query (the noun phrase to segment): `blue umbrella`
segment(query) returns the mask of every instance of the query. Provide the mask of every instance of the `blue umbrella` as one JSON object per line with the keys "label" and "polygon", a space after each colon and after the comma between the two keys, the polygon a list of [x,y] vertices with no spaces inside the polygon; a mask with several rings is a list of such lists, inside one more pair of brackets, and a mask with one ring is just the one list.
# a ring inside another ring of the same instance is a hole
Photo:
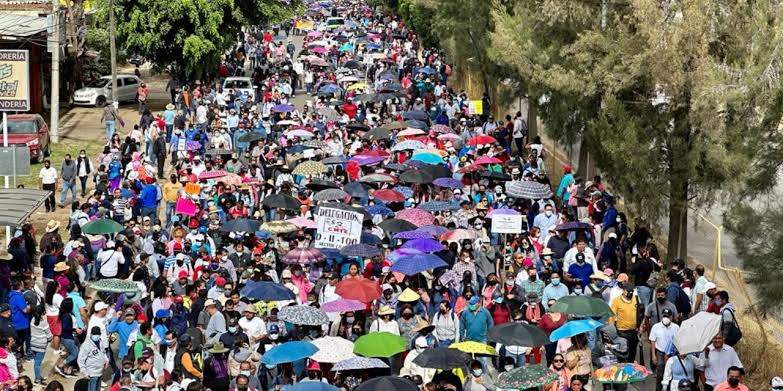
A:
{"label": "blue umbrella", "polygon": [[360,238],[360,243],[367,244],[375,246],[380,245],[382,240],[375,235],[369,232],[363,231]]}
{"label": "blue umbrella", "polygon": [[392,189],[402,194],[404,197],[409,198],[413,195],[413,191],[410,187],[404,186],[397,186]]}
{"label": "blue umbrella", "polygon": [[416,230],[429,232],[430,233],[435,237],[439,237],[445,233],[449,231],[449,229],[445,227],[441,226],[433,225],[426,225],[416,229]]}
{"label": "blue umbrella", "polygon": [[418,250],[424,252],[429,253],[443,250],[443,244],[436,240],[429,238],[422,238],[418,239],[413,239],[403,244],[400,248],[410,248]]}
{"label": "blue umbrella", "polygon": [[426,153],[422,153],[414,155],[410,160],[419,161],[429,164],[439,164],[444,163],[443,158],[433,153]]}
{"label": "blue umbrella", "polygon": [[365,207],[365,210],[372,215],[380,215],[383,217],[390,216],[394,214],[394,212],[383,204],[377,204]]}
{"label": "blue umbrella", "polygon": [[318,381],[305,381],[296,384],[291,387],[287,388],[290,391],[339,391],[339,389],[331,384],[325,383]]}
{"label": "blue umbrella", "polygon": [[458,188],[462,188],[464,185],[461,180],[456,179],[452,178],[438,178],[433,181],[435,185],[454,189]]}
{"label": "blue umbrella", "polygon": [[282,285],[277,283],[265,281],[254,281],[245,285],[240,292],[241,296],[257,300],[270,301],[292,300],[296,300],[296,296],[293,291]]}
{"label": "blue umbrella", "polygon": [[309,342],[303,341],[293,341],[280,344],[265,353],[261,358],[261,362],[268,365],[276,365],[284,363],[288,363],[310,357],[319,350],[316,346]]}
{"label": "blue umbrella", "polygon": [[294,111],[295,107],[293,105],[281,104],[273,107],[272,110],[276,112],[290,112]]}
{"label": "blue umbrella", "polygon": [[337,50],[341,52],[348,51],[353,52],[354,50],[354,46],[348,43],[345,43]]}
{"label": "blue umbrella", "polygon": [[413,128],[424,130],[428,130],[428,125],[424,122],[419,120],[411,119],[406,121],[405,121],[407,125]]}
{"label": "blue umbrella", "polygon": [[403,119],[408,120],[414,120],[426,122],[429,118],[428,114],[423,111],[419,110],[411,110],[413,111],[408,111],[404,113],[403,114]]}
{"label": "blue umbrella", "polygon": [[340,252],[343,256],[352,257],[361,257],[366,258],[382,254],[380,248],[368,244],[360,243],[357,244],[346,246],[341,249]]}
{"label": "blue umbrella", "polygon": [[344,164],[348,161],[346,157],[344,156],[331,156],[322,160],[321,162],[325,164]]}
{"label": "blue umbrella", "polygon": [[393,271],[400,272],[406,275],[413,275],[426,270],[447,266],[447,264],[438,256],[430,254],[421,254],[417,255],[413,255],[401,257],[392,265],[391,270]]}
{"label": "blue umbrella", "polygon": [[324,255],[327,259],[339,259],[343,258],[338,249],[328,248],[319,248],[319,249]]}
{"label": "blue umbrella", "polygon": [[412,239],[431,238],[433,237],[432,233],[426,231],[422,231],[417,229],[415,230],[404,231],[394,234],[393,239]]}
{"label": "blue umbrella", "polygon": [[603,326],[603,323],[588,318],[588,319],[577,320],[569,321],[559,328],[554,330],[550,335],[550,341],[554,342],[564,338],[568,338],[576,335],[594,330]]}
{"label": "blue umbrella", "polygon": [[443,201],[431,201],[420,204],[419,208],[430,212],[434,212],[451,211],[457,210],[461,207],[457,203],[453,202]]}
{"label": "blue umbrella", "polygon": [[334,84],[328,84],[321,86],[318,91],[318,92],[327,93],[334,93],[342,91],[342,90],[338,85]]}
{"label": "blue umbrella", "polygon": [[435,74],[436,72],[433,68],[429,67],[424,67],[417,70],[418,74],[419,73],[430,75]]}

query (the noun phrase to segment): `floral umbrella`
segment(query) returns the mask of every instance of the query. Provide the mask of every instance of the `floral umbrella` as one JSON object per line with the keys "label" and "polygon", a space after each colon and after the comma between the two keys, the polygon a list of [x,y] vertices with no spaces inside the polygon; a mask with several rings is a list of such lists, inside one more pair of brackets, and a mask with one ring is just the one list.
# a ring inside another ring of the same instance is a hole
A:
{"label": "floral umbrella", "polygon": [[619,363],[600,368],[594,371],[593,377],[601,383],[633,383],[643,381],[652,374],[650,370],[643,366],[635,363]]}
{"label": "floral umbrella", "polygon": [[224,170],[214,170],[210,171],[206,171],[201,173],[198,177],[198,179],[202,180],[219,178],[228,175],[228,172]]}
{"label": "floral umbrella", "polygon": [[451,242],[457,242],[468,239],[475,239],[476,237],[475,232],[471,230],[463,229],[460,228],[453,231],[447,232],[441,235],[440,239]]}
{"label": "floral umbrella", "polygon": [[366,304],[360,301],[351,299],[338,299],[323,304],[321,308],[324,312],[331,313],[336,313],[352,311],[357,311],[366,309]]}
{"label": "floral umbrella", "polygon": [[341,337],[326,336],[313,340],[312,343],[320,350],[309,358],[320,363],[337,363],[357,356],[353,353],[354,343]]}
{"label": "floral umbrella", "polygon": [[556,381],[559,377],[556,373],[542,365],[530,365],[523,367],[514,369],[510,371],[499,374],[497,386],[500,388],[507,389],[522,390],[536,388]]}
{"label": "floral umbrella", "polygon": [[295,225],[296,226],[300,228],[315,229],[317,226],[315,221],[299,216],[301,217],[298,217],[286,220],[285,221]]}
{"label": "floral umbrella", "polygon": [[396,213],[395,218],[407,221],[417,226],[418,227],[431,224],[433,223],[435,219],[433,215],[429,212],[422,209],[414,208],[412,209],[405,209]]}
{"label": "floral umbrella", "polygon": [[323,311],[315,307],[307,305],[293,305],[284,307],[280,310],[278,315],[279,319],[291,323],[300,325],[319,326],[328,323],[329,319]]}
{"label": "floral umbrella", "polygon": [[283,262],[290,264],[300,264],[302,265],[309,264],[324,260],[326,259],[325,255],[319,250],[315,248],[304,248],[300,247],[290,250],[283,258]]}
{"label": "floral umbrella", "polygon": [[401,202],[405,200],[405,197],[401,193],[394,190],[388,189],[383,189],[372,192],[372,197],[378,200],[385,202]]}
{"label": "floral umbrella", "polygon": [[346,360],[341,361],[337,363],[332,367],[332,371],[362,370],[366,369],[389,368],[389,366],[381,360],[376,358],[370,358],[357,356]]}

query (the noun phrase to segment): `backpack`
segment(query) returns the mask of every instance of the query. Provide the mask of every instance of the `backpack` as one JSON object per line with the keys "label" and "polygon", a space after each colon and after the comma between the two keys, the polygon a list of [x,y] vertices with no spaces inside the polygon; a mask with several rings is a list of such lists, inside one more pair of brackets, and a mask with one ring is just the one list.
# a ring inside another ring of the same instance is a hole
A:
{"label": "backpack", "polygon": [[[676,299],[674,303],[677,310],[680,315],[685,316],[691,313],[691,303],[689,297],[680,286],[676,286],[677,291],[677,295]],[[674,287],[673,285],[669,288]]]}
{"label": "backpack", "polygon": [[724,333],[725,343],[733,347],[737,344],[742,337],[742,332],[736,320],[735,313],[731,309],[727,308],[721,312],[721,317],[724,311],[728,311],[732,317],[732,322],[727,331]]}

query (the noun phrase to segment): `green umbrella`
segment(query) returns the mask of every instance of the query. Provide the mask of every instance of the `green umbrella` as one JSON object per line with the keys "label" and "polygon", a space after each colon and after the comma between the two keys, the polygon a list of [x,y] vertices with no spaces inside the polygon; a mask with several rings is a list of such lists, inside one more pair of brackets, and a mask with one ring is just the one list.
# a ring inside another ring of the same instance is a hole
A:
{"label": "green umbrella", "polygon": [[131,293],[139,291],[139,288],[137,284],[131,281],[113,278],[108,278],[95,281],[88,285],[97,291],[105,292],[120,293]]}
{"label": "green umbrella", "polygon": [[611,309],[603,300],[589,296],[565,296],[560,298],[554,306],[550,308],[550,312],[555,312],[573,315],[577,317],[609,317],[615,315]]}
{"label": "green umbrella", "polygon": [[354,353],[360,355],[367,357],[380,357],[387,358],[406,350],[406,344],[404,339],[397,335],[386,332],[373,332],[356,339],[354,346]]}
{"label": "green umbrella", "polygon": [[524,390],[532,388],[536,388],[556,381],[559,377],[556,373],[542,365],[529,365],[525,367],[517,368],[499,375],[496,386],[499,388],[515,390]]}
{"label": "green umbrella", "polygon": [[125,228],[122,225],[111,219],[106,218],[102,218],[90,222],[84,225],[81,229],[82,233],[89,234],[97,235],[102,234],[110,234],[120,232]]}

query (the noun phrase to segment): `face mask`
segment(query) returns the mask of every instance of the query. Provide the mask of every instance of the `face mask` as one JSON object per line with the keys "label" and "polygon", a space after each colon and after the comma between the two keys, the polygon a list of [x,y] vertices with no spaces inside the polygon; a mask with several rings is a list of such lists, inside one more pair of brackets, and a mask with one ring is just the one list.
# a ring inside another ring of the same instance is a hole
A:
{"label": "face mask", "polygon": [[478,305],[469,305],[468,307],[471,311],[475,311],[478,307]]}
{"label": "face mask", "polygon": [[723,304],[722,299],[718,298],[714,299],[715,306],[716,305],[720,307]]}
{"label": "face mask", "polygon": [[577,258],[576,261],[579,265],[580,263],[580,265],[585,263],[584,259],[580,258]]}
{"label": "face mask", "polygon": [[667,317],[663,317],[661,321],[665,326],[669,326],[671,323],[671,319]]}
{"label": "face mask", "polygon": [[243,370],[239,372],[241,373],[239,374],[247,376],[251,376],[251,374],[252,374],[250,370]]}
{"label": "face mask", "polygon": [[504,368],[506,372],[510,371],[514,369],[514,365],[505,365]]}
{"label": "face mask", "polygon": [[274,333],[269,335],[270,340],[274,340],[273,341],[278,339],[279,338],[279,334]]}
{"label": "face mask", "polygon": [[99,335],[92,335],[91,338],[92,341],[95,342],[99,342],[101,340],[101,336]]}
{"label": "face mask", "polygon": [[740,382],[738,378],[732,378],[734,377],[726,379],[728,383],[731,387],[735,388],[739,385],[739,381]]}
{"label": "face mask", "polygon": [[528,277],[529,281],[536,281],[537,277],[536,275],[531,275]]}
{"label": "face mask", "polygon": [[664,304],[666,302],[666,298],[665,297],[661,298],[662,297],[657,297],[656,300],[659,304]]}
{"label": "face mask", "polygon": [[416,346],[415,349],[418,353],[420,353],[424,351],[424,348],[422,347]]}
{"label": "face mask", "polygon": [[545,214],[545,216],[550,217],[552,216],[553,212],[549,210],[548,210],[544,212]]}
{"label": "face mask", "polygon": [[412,318],[413,314],[409,312],[406,312],[402,314],[402,317],[406,319],[408,319]]}
{"label": "face mask", "polygon": [[237,327],[235,326],[229,326],[228,329],[229,332],[232,333],[236,333],[237,331]]}
{"label": "face mask", "polygon": [[553,278],[551,281],[552,285],[557,286],[560,284],[560,279],[558,278]]}
{"label": "face mask", "polygon": [[627,292],[626,291],[625,296],[627,299],[631,299],[633,296],[633,292]]}
{"label": "face mask", "polygon": [[178,266],[183,266],[184,262],[184,260],[177,260],[177,262],[176,262]]}
{"label": "face mask", "polygon": [[225,290],[224,295],[225,297],[230,298],[231,294],[231,291],[229,290]]}
{"label": "face mask", "polygon": [[486,285],[493,286],[497,284],[497,281],[493,280],[489,280]]}
{"label": "face mask", "polygon": [[483,371],[481,368],[472,369],[472,371],[471,372],[473,376],[478,377],[482,375]]}
{"label": "face mask", "polygon": [[300,271],[295,271],[294,274],[296,276],[301,276],[302,272]]}
{"label": "face mask", "polygon": [[440,313],[442,314],[446,314],[448,311],[448,309],[446,308],[440,308]]}

